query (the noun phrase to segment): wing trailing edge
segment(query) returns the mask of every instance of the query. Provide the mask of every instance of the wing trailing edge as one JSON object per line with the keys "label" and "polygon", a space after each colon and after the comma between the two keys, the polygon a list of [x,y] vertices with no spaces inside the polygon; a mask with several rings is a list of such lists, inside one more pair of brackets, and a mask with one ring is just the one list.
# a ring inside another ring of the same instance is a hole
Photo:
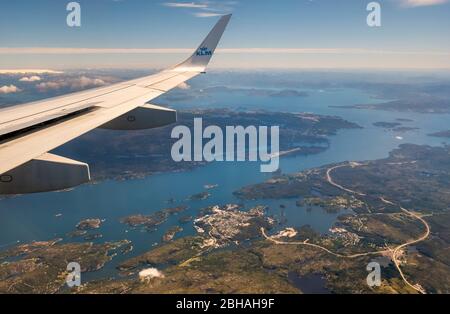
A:
{"label": "wing trailing edge", "polygon": [[0,176],[0,194],[8,195],[9,194],[23,194],[63,190],[86,183],[90,181],[90,175],[89,166],[85,163],[66,158],[48,153],[40,157],[32,160],[18,167],[6,174]]}

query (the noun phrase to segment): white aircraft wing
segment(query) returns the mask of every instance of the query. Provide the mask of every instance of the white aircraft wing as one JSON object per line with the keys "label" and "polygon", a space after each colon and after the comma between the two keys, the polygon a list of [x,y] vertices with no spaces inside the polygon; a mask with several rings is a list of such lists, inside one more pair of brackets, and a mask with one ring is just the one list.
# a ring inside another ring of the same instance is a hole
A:
{"label": "white aircraft wing", "polygon": [[182,83],[204,72],[232,15],[226,15],[221,18],[199,47],[190,58],[174,67],[157,74],[100,88],[89,90],[0,110],[0,194],[21,194],[65,189],[90,181],[89,168],[87,164],[47,153],[48,152],[98,127],[112,129],[128,130],[145,129],[159,127],[176,122],[176,111],[149,104],[150,101],[176,87]]}

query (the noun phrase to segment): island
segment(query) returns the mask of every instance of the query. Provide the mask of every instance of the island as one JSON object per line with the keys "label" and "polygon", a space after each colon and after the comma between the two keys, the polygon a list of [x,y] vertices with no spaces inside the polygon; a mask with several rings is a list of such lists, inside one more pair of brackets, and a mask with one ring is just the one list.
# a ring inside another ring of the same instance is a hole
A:
{"label": "island", "polygon": [[189,208],[186,206],[177,206],[179,207],[166,208],[162,210],[153,213],[149,215],[141,215],[143,214],[131,215],[120,219],[120,222],[129,226],[133,228],[140,228],[147,231],[152,232],[156,226],[158,226],[166,222],[169,216],[181,213]]}
{"label": "island", "polygon": [[195,201],[200,201],[208,199],[211,195],[210,193],[206,192],[202,192],[200,193],[199,193],[192,195],[188,198],[188,200]]}
{"label": "island", "polygon": [[383,128],[388,129],[392,129],[396,127],[401,126],[402,124],[398,122],[377,122],[373,123],[374,126]]}
{"label": "island", "polygon": [[429,96],[418,95],[413,98],[408,97],[397,100],[391,101],[386,102],[378,104],[361,104],[353,105],[335,106],[331,106],[331,107],[347,109],[374,110],[379,110],[401,112],[413,112],[417,113],[438,114],[446,114],[450,113],[450,104],[448,98],[444,98]]}
{"label": "island", "polygon": [[429,136],[436,137],[446,138],[450,138],[450,130],[445,130],[447,131],[442,131],[434,133],[429,134]]}
{"label": "island", "polygon": [[[397,132],[407,132],[417,130],[420,128],[407,126],[402,126],[402,123],[398,122],[377,122],[373,123],[374,126]],[[396,119],[396,121],[401,121],[405,122],[405,120],[408,121],[407,119]]]}
{"label": "island", "polygon": [[173,240],[177,233],[178,233],[183,231],[183,228],[179,226],[175,226],[167,230],[163,236],[163,242],[169,242]]}
{"label": "island", "polygon": [[100,219],[96,218],[94,219],[86,219],[81,221],[76,225],[76,229],[80,231],[84,231],[96,229],[100,228],[102,222]]}

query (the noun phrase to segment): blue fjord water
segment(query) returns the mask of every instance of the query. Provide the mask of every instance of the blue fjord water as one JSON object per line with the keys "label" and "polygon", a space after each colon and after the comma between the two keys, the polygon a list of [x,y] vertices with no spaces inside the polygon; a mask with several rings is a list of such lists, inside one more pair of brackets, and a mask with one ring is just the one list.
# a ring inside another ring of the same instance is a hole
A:
{"label": "blue fjord water", "polygon": [[[234,197],[232,193],[243,186],[260,182],[272,176],[261,173],[258,163],[243,162],[215,163],[187,172],[158,174],[142,179],[119,181],[105,181],[98,184],[87,184],[68,191],[19,196],[0,200],[0,250],[19,242],[23,243],[35,240],[45,240],[61,237],[68,241],[76,241],[65,236],[68,232],[72,231],[80,220],[88,218],[100,218],[106,220],[99,231],[104,237],[94,242],[112,241],[126,239],[133,241],[134,251],[127,255],[118,256],[105,269],[93,276],[109,275],[113,274],[114,266],[122,260],[146,251],[161,241],[162,236],[167,228],[179,224],[178,220],[180,216],[173,216],[153,233],[132,230],[119,222],[120,218],[133,214],[150,214],[165,208],[186,204],[189,208],[183,215],[196,215],[200,209],[210,205],[242,202]],[[363,126],[363,129],[341,130],[336,136],[330,137],[330,148],[319,155],[288,157],[282,158],[280,164],[283,172],[288,173],[348,160],[370,160],[386,157],[390,151],[403,143],[441,145],[445,140],[426,136],[430,133],[447,129],[450,115],[440,115],[332,108],[330,106],[380,102],[362,91],[351,89],[331,89],[327,90],[307,90],[309,97],[271,97],[250,95],[245,90],[231,93],[218,91],[201,98],[190,100],[176,101],[171,104],[176,109],[200,108],[259,109],[290,112],[309,112],[328,115],[335,115]],[[244,203],[247,207],[259,204],[268,205],[271,214],[279,215],[281,203],[286,206],[285,213],[287,220],[286,226],[297,226],[310,225],[318,231],[327,232],[336,219],[337,214],[330,214],[320,210],[309,211],[295,206],[295,200],[263,200]],[[404,126],[418,127],[420,130],[398,133],[373,126],[374,121],[394,121],[399,118],[412,120],[412,122],[403,122]],[[219,184],[216,189],[211,190],[212,197],[203,201],[187,200],[189,196],[204,191],[204,184]],[[194,230],[191,223],[183,225],[184,230],[177,237],[194,234]],[[168,203],[169,199],[175,199],[174,203]]]}

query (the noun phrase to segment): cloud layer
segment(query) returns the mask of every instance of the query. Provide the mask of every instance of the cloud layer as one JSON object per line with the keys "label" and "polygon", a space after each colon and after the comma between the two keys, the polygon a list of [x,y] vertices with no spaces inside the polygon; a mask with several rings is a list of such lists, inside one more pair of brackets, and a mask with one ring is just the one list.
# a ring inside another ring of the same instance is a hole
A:
{"label": "cloud layer", "polygon": [[[450,51],[411,51],[380,49],[348,48],[219,48],[215,51],[220,54],[393,54],[443,56],[450,56]],[[0,48],[0,54],[51,54],[60,55],[83,54],[172,54],[188,54],[193,52],[193,49],[183,48],[143,48],[139,49],[129,48],[122,48],[37,48]],[[12,70],[7,73],[3,73],[0,69],[0,74],[7,74],[24,73]]]}
{"label": "cloud layer", "polygon": [[449,2],[449,0],[401,0],[401,2],[402,6],[407,7],[411,7],[430,6],[443,4]]}
{"label": "cloud layer", "polygon": [[192,2],[188,3],[172,2],[167,2],[169,3],[164,3],[164,5],[169,7],[184,8],[198,8],[202,9],[204,8],[208,8],[208,5],[206,4],[201,4]]}
{"label": "cloud layer", "polygon": [[219,1],[205,0],[201,0],[197,2],[167,2],[162,4],[168,7],[175,8],[190,9],[195,11],[190,13],[196,17],[205,18],[214,17],[223,15],[231,12],[236,3],[235,1],[225,1],[223,0]]}
{"label": "cloud layer", "polygon": [[68,88],[72,90],[77,90],[84,89],[90,87],[97,87],[106,85],[108,83],[104,80],[99,78],[91,78],[84,76],[76,78],[68,78],[60,79],[55,81],[43,82],[36,85],[36,87],[39,91],[44,92],[55,90],[59,90],[64,88]]}
{"label": "cloud layer", "polygon": [[[3,69],[5,70],[0,69],[0,74],[11,75],[24,74],[22,75],[31,74],[60,74],[64,72],[45,69]],[[0,48],[0,54],[2,54],[2,52],[4,48]],[[10,48],[6,48],[7,51]],[[18,49],[21,50],[21,48]],[[27,50],[27,48],[24,49]],[[15,54],[14,51],[13,54]]]}

